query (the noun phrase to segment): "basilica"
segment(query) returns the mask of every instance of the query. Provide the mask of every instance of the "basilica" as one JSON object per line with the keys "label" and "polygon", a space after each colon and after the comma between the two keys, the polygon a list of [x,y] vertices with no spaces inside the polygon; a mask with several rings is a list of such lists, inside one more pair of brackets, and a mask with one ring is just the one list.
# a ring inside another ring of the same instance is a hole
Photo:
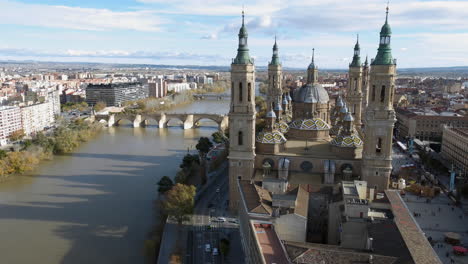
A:
{"label": "basilica", "polygon": [[230,207],[235,212],[239,202],[239,181],[248,181],[252,184],[256,183],[271,194],[285,194],[295,186],[308,185],[309,191],[318,190],[326,186],[334,186],[345,180],[363,180],[378,193],[388,189],[391,171],[392,140],[395,115],[392,103],[395,91],[396,63],[391,54],[391,29],[388,23],[388,8],[387,17],[380,31],[380,43],[376,57],[370,61],[361,62],[359,40],[355,43],[353,59],[349,66],[348,90],[335,100],[331,100],[328,93],[318,81],[318,67],[313,55],[306,71],[306,83],[293,91],[284,90],[282,67],[278,45],[275,39],[271,61],[268,66],[268,89],[266,99],[268,111],[263,117],[267,126],[261,131],[255,131],[256,116],[255,95],[255,70],[254,61],[249,54],[247,29],[244,23],[244,15],[239,34],[239,43],[236,57],[232,60],[231,71],[232,91],[229,118],[230,149],[229,153]]}

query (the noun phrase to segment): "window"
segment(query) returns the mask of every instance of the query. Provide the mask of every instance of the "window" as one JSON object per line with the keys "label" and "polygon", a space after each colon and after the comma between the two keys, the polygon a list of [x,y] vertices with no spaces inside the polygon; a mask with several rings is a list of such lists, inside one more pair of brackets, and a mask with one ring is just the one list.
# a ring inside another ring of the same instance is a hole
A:
{"label": "window", "polygon": [[243,145],[243,135],[242,131],[239,131],[238,134],[238,145],[241,146]]}
{"label": "window", "polygon": [[381,153],[382,145],[382,139],[380,138],[378,138],[377,141],[376,149],[376,153]]}
{"label": "window", "polygon": [[384,102],[385,96],[385,91],[386,87],[384,86],[382,86],[380,93],[380,102]]}
{"label": "window", "polygon": [[354,81],[354,91],[357,91],[358,86],[357,82],[357,78],[355,78]]}
{"label": "window", "polygon": [[251,84],[249,81],[248,86],[248,102],[251,102]]}
{"label": "window", "polygon": [[239,85],[239,101],[242,102],[243,95],[243,91],[242,82],[240,82]]}
{"label": "window", "polygon": [[375,101],[375,91],[376,93],[375,89],[376,91],[376,86],[374,85],[373,84],[372,91],[372,101]]}
{"label": "window", "polygon": [[235,87],[234,86],[234,82],[232,82],[231,91],[231,98],[234,98],[234,93]]}

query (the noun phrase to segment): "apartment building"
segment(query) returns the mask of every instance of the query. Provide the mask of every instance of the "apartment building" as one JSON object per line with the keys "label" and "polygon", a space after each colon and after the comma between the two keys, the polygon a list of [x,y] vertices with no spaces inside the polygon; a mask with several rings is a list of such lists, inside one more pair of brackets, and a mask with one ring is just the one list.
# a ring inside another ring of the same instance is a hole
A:
{"label": "apartment building", "polygon": [[124,102],[137,100],[149,97],[148,96],[148,87],[140,83],[113,83],[111,84],[90,84],[86,89],[86,102],[90,105],[95,105],[96,103],[101,101],[106,103],[107,106],[121,106]]}
{"label": "apartment building", "polygon": [[21,111],[19,107],[13,106],[0,106],[0,147],[9,143],[9,136],[14,132],[22,129],[21,115]]}
{"label": "apartment building", "polygon": [[46,101],[48,102],[25,106],[21,108],[21,117],[22,127],[26,135],[30,135],[36,132],[44,130],[44,128],[53,125],[55,121],[54,105],[52,101]]}
{"label": "apartment building", "polygon": [[455,167],[463,172],[468,172],[468,127],[462,128],[456,128],[445,126],[443,129],[443,136],[442,140],[441,153],[444,159],[445,159],[452,163]]}

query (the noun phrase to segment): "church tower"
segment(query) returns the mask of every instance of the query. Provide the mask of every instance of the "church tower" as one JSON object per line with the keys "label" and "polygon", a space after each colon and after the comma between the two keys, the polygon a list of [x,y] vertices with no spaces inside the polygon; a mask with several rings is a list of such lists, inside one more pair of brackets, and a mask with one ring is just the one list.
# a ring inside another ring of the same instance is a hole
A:
{"label": "church tower", "polygon": [[358,38],[354,48],[354,54],[353,59],[349,66],[349,75],[347,96],[347,100],[350,112],[354,118],[355,125],[359,128],[361,127],[362,103],[363,96],[362,91],[363,68],[361,64],[360,55],[360,51],[359,38]]}
{"label": "church tower", "polygon": [[268,66],[268,77],[269,83],[267,95],[268,112],[274,110],[278,118],[280,118],[282,107],[282,67],[279,59],[278,51],[278,47],[275,36],[275,42],[273,48],[273,52],[272,59]]}
{"label": "church tower", "polygon": [[365,117],[365,139],[363,155],[362,175],[362,179],[368,182],[368,186],[373,187],[377,187],[377,191],[382,191],[388,188],[390,175],[392,168],[392,148],[393,128],[396,120],[393,105],[393,99],[395,87],[396,69],[396,61],[392,58],[390,42],[391,38],[391,29],[388,23],[388,7],[387,5],[386,20],[380,32],[380,43],[376,57],[371,61],[370,82],[370,95]]}
{"label": "church tower", "polygon": [[317,84],[318,82],[318,69],[315,65],[314,58],[314,50],[316,49],[313,49],[311,62],[308,67],[307,72],[307,84]]}
{"label": "church tower", "polygon": [[255,145],[255,117],[256,113],[255,106],[255,69],[253,59],[250,57],[247,42],[248,37],[247,30],[244,23],[244,12],[242,12],[242,25],[239,32],[239,43],[236,58],[233,59],[231,66],[231,79],[232,83],[231,90],[231,100],[229,116],[229,135],[230,139],[229,150],[229,182],[230,210],[234,212],[238,210],[239,194],[237,183],[238,180],[251,180],[254,171]]}
{"label": "church tower", "polygon": [[[368,104],[369,92],[369,68],[368,59],[366,55],[366,60],[365,60],[363,68],[362,81],[362,91],[363,95],[362,106],[361,110],[364,115],[365,112]],[[363,119],[364,119],[363,115],[362,118]],[[360,120],[363,121],[365,120]]]}

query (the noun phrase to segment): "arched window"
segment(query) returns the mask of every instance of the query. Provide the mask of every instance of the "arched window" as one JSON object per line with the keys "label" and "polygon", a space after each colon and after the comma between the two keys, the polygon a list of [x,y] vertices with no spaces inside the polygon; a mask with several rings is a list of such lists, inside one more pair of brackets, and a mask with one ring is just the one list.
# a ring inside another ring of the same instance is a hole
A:
{"label": "arched window", "polygon": [[386,87],[384,86],[382,86],[380,93],[380,102],[384,102],[385,96],[385,91]]}
{"label": "arched window", "polygon": [[234,82],[232,82],[231,91],[231,97],[233,101],[234,99],[234,90],[235,92]]}
{"label": "arched window", "polygon": [[381,153],[382,147],[382,139],[380,138],[377,139],[376,149],[376,153]]}
{"label": "arched window", "polygon": [[240,131],[238,133],[238,145],[241,146],[243,145],[243,133],[244,132]]}
{"label": "arched window", "polygon": [[357,79],[356,77],[354,80],[354,91],[357,91],[358,86]]}
{"label": "arched window", "polygon": [[353,107],[353,111],[352,112],[354,116],[356,113],[356,104],[354,104]]}
{"label": "arched window", "polygon": [[372,87],[372,101],[375,101],[375,95],[376,91],[374,90],[376,90],[376,86],[374,84]]}
{"label": "arched window", "polygon": [[243,91],[242,82],[240,82],[239,85],[239,101],[242,102],[243,96]]}
{"label": "arched window", "polygon": [[251,94],[252,96],[251,91],[251,84],[249,81],[248,86],[248,102],[251,102],[251,96],[252,98]]}

